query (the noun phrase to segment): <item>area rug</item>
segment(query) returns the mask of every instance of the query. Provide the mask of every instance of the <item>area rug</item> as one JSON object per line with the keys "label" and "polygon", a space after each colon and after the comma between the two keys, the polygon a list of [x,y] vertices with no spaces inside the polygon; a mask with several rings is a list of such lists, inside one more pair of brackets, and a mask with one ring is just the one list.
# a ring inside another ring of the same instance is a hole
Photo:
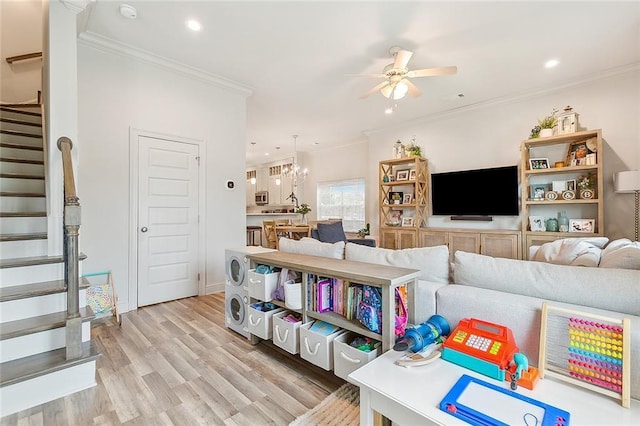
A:
{"label": "area rug", "polygon": [[332,393],[315,407],[293,421],[289,426],[307,426],[314,425],[323,426],[327,425],[346,426],[355,426],[359,425],[359,387],[349,383],[346,383]]}

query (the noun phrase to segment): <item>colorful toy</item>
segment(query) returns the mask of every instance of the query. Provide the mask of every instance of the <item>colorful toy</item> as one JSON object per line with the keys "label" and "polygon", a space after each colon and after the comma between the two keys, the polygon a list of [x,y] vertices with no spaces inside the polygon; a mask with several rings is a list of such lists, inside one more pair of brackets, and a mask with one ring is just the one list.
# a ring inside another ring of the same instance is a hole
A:
{"label": "colorful toy", "polygon": [[439,315],[433,315],[426,321],[418,325],[407,328],[403,336],[392,348],[396,351],[403,351],[410,350],[417,353],[429,345],[435,342],[439,337],[450,333],[450,326],[447,320],[443,317]]}

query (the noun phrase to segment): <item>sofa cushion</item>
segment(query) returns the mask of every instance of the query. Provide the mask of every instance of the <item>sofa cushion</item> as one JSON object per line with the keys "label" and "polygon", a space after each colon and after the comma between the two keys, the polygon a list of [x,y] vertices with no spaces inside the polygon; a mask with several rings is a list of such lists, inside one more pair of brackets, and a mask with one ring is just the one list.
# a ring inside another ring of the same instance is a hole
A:
{"label": "sofa cushion", "polygon": [[336,243],[334,242],[342,241],[346,242],[347,239],[344,231],[342,221],[337,221],[333,222],[317,222],[318,239],[323,242]]}
{"label": "sofa cushion", "polygon": [[349,260],[411,268],[420,270],[420,275],[417,279],[440,283],[449,283],[449,254],[448,247],[444,245],[440,246],[395,250],[380,248],[375,248],[351,243],[347,243],[345,250],[345,258]]}
{"label": "sofa cushion", "polygon": [[587,268],[491,257],[467,252],[457,251],[455,255],[454,272],[454,282],[458,284],[483,288],[587,306],[640,316],[640,270]]}
{"label": "sofa cushion", "polygon": [[600,267],[607,268],[640,269],[640,241],[633,242],[628,239],[624,238],[622,239],[614,240],[606,246],[602,253]]}
{"label": "sofa cushion", "polygon": [[591,241],[587,239],[575,238],[577,239],[561,239],[545,243],[541,245],[535,254],[532,260],[564,265],[597,267],[601,258],[601,246],[609,240],[604,237],[603,241]]}
{"label": "sofa cushion", "polygon": [[345,243],[342,241],[334,243],[324,243],[312,238],[305,237],[300,240],[294,240],[286,238],[280,238],[279,243],[279,250],[284,252],[316,256],[338,259],[343,259]]}

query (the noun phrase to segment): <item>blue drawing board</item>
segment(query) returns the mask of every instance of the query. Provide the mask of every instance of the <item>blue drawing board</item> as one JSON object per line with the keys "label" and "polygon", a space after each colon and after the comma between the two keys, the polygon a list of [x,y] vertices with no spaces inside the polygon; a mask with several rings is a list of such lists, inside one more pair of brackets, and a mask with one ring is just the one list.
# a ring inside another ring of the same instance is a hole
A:
{"label": "blue drawing board", "polygon": [[568,426],[570,414],[566,411],[520,394],[509,389],[503,388],[467,375],[463,375],[447,394],[440,403],[440,409],[472,425],[491,426],[504,426],[520,424],[528,425],[555,426],[553,425]]}

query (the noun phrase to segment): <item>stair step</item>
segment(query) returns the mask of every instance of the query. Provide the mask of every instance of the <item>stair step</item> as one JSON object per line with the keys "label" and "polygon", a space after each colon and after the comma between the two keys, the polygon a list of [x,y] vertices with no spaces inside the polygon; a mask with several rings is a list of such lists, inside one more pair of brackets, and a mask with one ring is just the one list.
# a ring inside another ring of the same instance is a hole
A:
{"label": "stair step", "polygon": [[20,158],[12,157],[0,157],[0,162],[14,163],[29,164],[44,165],[44,160],[33,160]]}
{"label": "stair step", "polygon": [[[6,241],[0,242],[0,251],[3,257],[12,258],[31,256],[43,256],[49,253],[49,239],[35,239],[33,240],[22,240]],[[0,286],[7,286],[21,284],[18,282],[1,282]],[[48,279],[58,278],[58,276],[49,276]],[[32,282],[36,281],[35,279],[31,279],[27,282]],[[6,274],[2,273],[2,277],[4,280]],[[48,278],[39,278],[38,281],[43,280]]]}
{"label": "stair step", "polygon": [[31,164],[11,162],[6,162],[4,159],[0,158],[0,167],[3,173],[27,174],[44,176],[44,164]]}
{"label": "stair step", "polygon": [[[66,323],[67,311],[60,311],[54,313],[3,323],[0,335],[0,341],[54,329],[58,328],[65,327]],[[84,323],[95,319],[95,314],[89,306],[80,308],[80,314]]]}
{"label": "stair step", "polygon": [[39,217],[46,217],[47,215],[45,211],[42,211],[38,212],[0,212],[0,218],[14,218]]}
{"label": "stair step", "polygon": [[[64,260],[62,256],[36,256],[34,257],[24,257],[8,259],[0,259],[0,269],[21,267],[25,267],[37,265],[54,264],[59,263],[63,263]],[[79,260],[85,260],[87,257],[85,253],[80,253]]]}
{"label": "stair step", "polygon": [[[3,302],[46,295],[66,292],[66,283],[63,279],[51,281],[27,284],[20,285],[2,288],[0,288],[0,302]],[[81,290],[89,287],[90,283],[85,277],[81,277],[79,286]]]}
{"label": "stair step", "polygon": [[37,127],[41,128],[42,127],[41,123],[34,122],[16,119],[12,118],[0,117],[0,123],[4,123],[18,125],[33,127]]}
{"label": "stair step", "polygon": [[47,233],[45,232],[43,233],[34,233],[12,234],[4,234],[0,235],[0,242],[17,241],[34,240],[43,239],[47,239]]}
{"label": "stair step", "polygon": [[46,211],[46,197],[24,197],[8,196],[0,198],[0,203],[3,212],[16,212],[39,211]]}
{"label": "stair step", "polygon": [[26,179],[41,180],[45,180],[44,176],[40,175],[21,174],[15,173],[0,173],[0,178],[11,179]]}
{"label": "stair step", "polygon": [[38,134],[8,130],[0,129],[0,134],[3,134],[11,136],[20,137],[25,137],[29,138],[42,139],[42,135]]}
{"label": "stair step", "polygon": [[63,348],[0,364],[0,388],[16,384],[20,382],[32,379],[64,369],[72,366],[96,360],[100,355],[98,351],[97,346],[93,341],[82,343],[83,349],[82,357],[71,360],[66,360],[66,349]]}
{"label": "stair step", "polygon": [[42,118],[41,112],[28,111],[19,109],[16,107],[4,106],[0,106],[0,116],[7,118],[13,118],[33,122],[41,122]]}
{"label": "stair step", "polygon": [[30,198],[45,197],[46,195],[45,193],[35,192],[0,192],[0,196],[5,197],[26,197]]}
{"label": "stair step", "polygon": [[44,179],[20,179],[0,177],[0,191],[3,193],[45,193],[45,183]]}
{"label": "stair step", "polygon": [[26,145],[18,143],[12,142],[0,142],[0,147],[16,149],[28,150],[39,151],[44,151],[43,147],[42,146],[38,146]]}

